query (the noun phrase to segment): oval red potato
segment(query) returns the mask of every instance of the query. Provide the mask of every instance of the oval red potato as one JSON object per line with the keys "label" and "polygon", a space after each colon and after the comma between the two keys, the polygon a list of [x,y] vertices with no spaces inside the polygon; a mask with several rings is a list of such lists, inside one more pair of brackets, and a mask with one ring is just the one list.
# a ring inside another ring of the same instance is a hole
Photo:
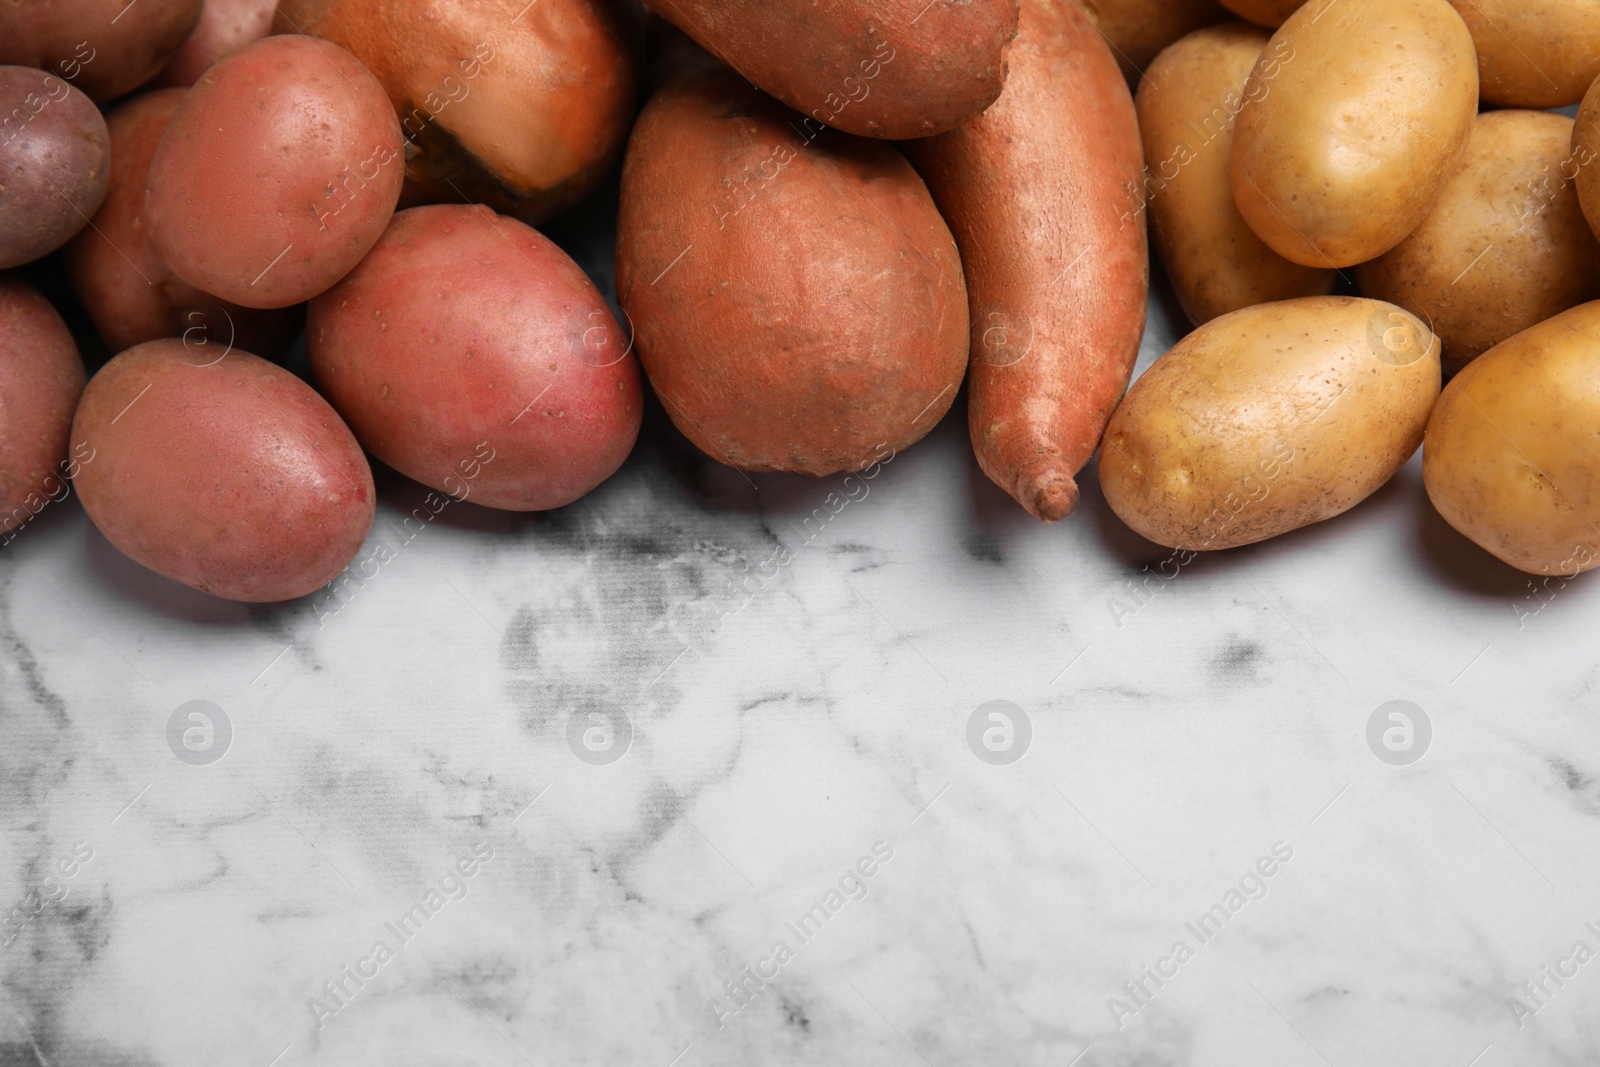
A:
{"label": "oval red potato", "polygon": [[175,273],[197,288],[246,307],[277,308],[301,302],[326,290],[354,267],[378,239],[398,200],[404,175],[403,143],[397,117],[377,79],[346,50],[320,39],[289,35],[265,38],[221,60],[202,77],[175,112],[150,167],[146,207],[154,247]]}
{"label": "oval red potato", "polygon": [[632,449],[642,418],[642,379],[628,340],[590,280],[566,254],[534,229],[482,207],[436,205],[401,211],[362,265],[308,308],[307,344],[318,384],[368,449],[395,469],[431,487],[496,508],[527,512],[559,507],[580,498],[614,473]]}
{"label": "oval red potato", "polygon": [[30,285],[14,275],[0,275],[0,533],[9,534],[29,522],[50,500],[63,498],[67,486],[60,467],[67,456],[68,433],[77,401],[84,384],[84,370],[76,345],[63,320],[48,301]]}
{"label": "oval red potato", "polygon": [[89,517],[115,547],[153,571],[224,599],[252,602],[281,601],[310,594],[337,576],[356,554],[370,529],[376,503],[370,468],[355,439],[326,402],[298,378],[274,364],[236,349],[218,362],[199,362],[179,339],[161,339],[124,351],[95,375],[83,393],[72,427],[73,448],[95,457],[79,468],[74,481]]}

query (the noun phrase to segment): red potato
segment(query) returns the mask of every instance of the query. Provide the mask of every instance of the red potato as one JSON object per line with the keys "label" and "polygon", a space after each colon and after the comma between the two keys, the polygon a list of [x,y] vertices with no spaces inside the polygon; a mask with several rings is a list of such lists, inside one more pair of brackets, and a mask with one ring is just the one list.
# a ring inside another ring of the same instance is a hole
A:
{"label": "red potato", "polygon": [[58,74],[97,102],[111,101],[137,88],[157,74],[198,23],[203,0],[19,0],[8,0],[0,5],[0,62],[38,67]]}
{"label": "red potato", "polygon": [[813,0],[807,3],[730,3],[725,0],[646,0],[649,6],[761,89],[821,123],[861,136],[894,139],[922,137],[948,130],[979,114],[998,97],[1006,76],[1006,50],[1017,29],[1017,0],[962,0],[956,3],[922,0]]}
{"label": "red potato", "polygon": [[827,130],[779,106],[724,67],[679,77],[653,99],[637,122],[624,164],[618,228],[617,285],[622,308],[631,317],[645,371],[677,427],[707,455],[740,469],[824,475],[858,469],[922,438],[951,407],[967,364],[967,298],[955,244],[920,179],[893,147]]}
{"label": "red potato", "polygon": [[1149,272],[1142,197],[1143,157],[1133,102],[1115,59],[1096,30],[1072,4],[1025,0],[1006,92],[982,117],[953,132],[905,145],[957,238],[971,293],[972,355],[969,377],[969,427],[980,467],[1035,517],[1051,523],[1069,515],[1078,500],[1075,476],[1089,460],[1130,378],[1144,328]]}
{"label": "red potato", "polygon": [[102,368],[85,389],[71,428],[73,447],[95,457],[81,466],[74,481],[88,516],[113,545],[140,564],[167,577],[224,599],[253,602],[289,600],[312,593],[337,576],[357,553],[371,526],[376,503],[371,471],[354,437],[324,400],[298,378],[274,364],[236,349],[218,362],[198,362],[179,339],[162,339],[130,348]]}
{"label": "red potato", "polygon": [[109,117],[112,180],[107,195],[92,223],[66,247],[65,258],[72,289],[110,349],[116,352],[159,337],[182,337],[193,347],[212,345],[211,359],[232,347],[274,356],[289,345],[298,332],[303,317],[299,307],[263,311],[228,303],[194,288],[171,271],[153,249],[144,213],[146,181],[152,157],[171,117],[186,93],[176,87],[135,96],[117,107]]}
{"label": "red potato", "polygon": [[0,66],[0,268],[19,266],[55,251],[83,227],[104,198],[109,178],[110,149],[106,124],[92,101],[59,77],[30,67]]}
{"label": "red potato", "polygon": [[535,230],[479,206],[437,205],[401,211],[364,262],[336,287],[311,303],[308,319],[308,349],[319,386],[371,452],[400,472],[450,495],[505,510],[532,511],[561,507],[585,495],[616,471],[633,447],[642,419],[643,387],[631,346],[591,281],[565,253]]}
{"label": "red potato", "polygon": [[53,306],[31,286],[14,275],[0,273],[0,534],[11,535],[38,514],[50,501],[63,499],[67,492],[68,432],[85,377],[84,368],[70,332]]}
{"label": "red potato", "polygon": [[408,142],[404,204],[480,202],[533,224],[578,201],[615,165],[636,107],[637,71],[627,21],[612,0],[362,0],[280,0],[276,29],[316,35],[348,48],[375,73],[399,113]]}
{"label": "red potato", "polygon": [[154,81],[159,86],[186,87],[193,86],[209,68],[222,58],[270,34],[276,6],[274,0],[204,0],[204,6],[198,23]]}
{"label": "red potato", "polygon": [[331,287],[354,267],[379,238],[397,203],[403,179],[403,144],[399,124],[379,82],[352,54],[327,41],[298,36],[274,36],[254,43],[213,66],[178,106],[151,162],[145,207],[154,249],[179,277],[201,290],[249,308],[279,308],[302,302]]}

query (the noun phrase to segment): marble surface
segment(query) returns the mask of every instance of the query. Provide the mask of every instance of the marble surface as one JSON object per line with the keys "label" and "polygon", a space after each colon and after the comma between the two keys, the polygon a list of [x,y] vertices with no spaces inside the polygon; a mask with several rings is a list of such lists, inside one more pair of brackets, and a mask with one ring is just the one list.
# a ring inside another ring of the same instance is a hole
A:
{"label": "marble surface", "polygon": [[[1119,525],[1087,477],[1079,514],[1053,529],[1031,521],[976,471],[959,408],[927,438],[848,493],[841,481],[742,475],[701,458],[653,410],[637,453],[608,485],[557,515],[510,516],[459,503],[408,527],[424,492],[382,475],[380,521],[351,581],[298,604],[253,608],[216,602],[140,570],[105,543],[74,502],[52,508],[0,554],[0,909],[0,1065],[459,1065],[1030,1064],[1090,1067],[1487,1067],[1600,1063],[1600,751],[1595,723],[1600,585],[1535,589],[1447,529],[1425,502],[1417,462],[1358,510],[1315,529],[1181,566]],[[1155,305],[1141,370],[1177,336],[1169,298]]]}

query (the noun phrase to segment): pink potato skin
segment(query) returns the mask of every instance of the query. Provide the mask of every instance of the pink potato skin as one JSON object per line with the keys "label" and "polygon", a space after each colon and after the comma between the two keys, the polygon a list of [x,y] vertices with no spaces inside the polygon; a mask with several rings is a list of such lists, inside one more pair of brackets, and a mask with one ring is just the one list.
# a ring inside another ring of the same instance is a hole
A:
{"label": "pink potato skin", "polygon": [[154,77],[198,23],[203,0],[44,0],[0,0],[0,63],[33,66],[54,72],[97,102],[104,103],[131,92]]}
{"label": "pink potato skin", "polygon": [[404,176],[403,142],[398,119],[378,80],[347,51],[321,39],[289,35],[264,38],[221,60],[197,82],[175,112],[151,163],[145,209],[155,250],[179,277],[201,290],[246,307],[279,308],[302,302],[328,289],[354,267],[378,239],[397,205]]}
{"label": "pink potato skin", "polygon": [[401,211],[361,266],[308,308],[307,343],[318,385],[372,454],[424,485],[492,507],[515,511],[548,510],[576,501],[615,472],[633,448],[642,418],[642,379],[632,347],[587,275],[552,242],[528,226],[479,206],[434,205]]}
{"label": "pink potato skin", "polygon": [[61,468],[67,457],[68,435],[75,407],[84,386],[84,366],[69,330],[51,304],[30,285],[14,275],[0,273],[0,534],[9,534],[24,525],[52,499],[59,499],[67,485]]}
{"label": "pink potato skin", "polygon": [[92,221],[64,249],[71,286],[107,345],[115,352],[164,336],[180,336],[195,350],[209,345],[212,359],[230,346],[273,357],[292,343],[303,318],[299,308],[262,310],[239,307],[198,290],[174,274],[152,248],[144,215],[145,185],[151,160],[167,124],[185,94],[181,88],[156,90],[125,100],[107,118],[111,147],[110,189]]}
{"label": "pink potato skin", "polygon": [[276,6],[275,0],[206,0],[198,23],[154,81],[157,86],[186,87],[194,85],[209,68],[222,58],[270,34]]}
{"label": "pink potato skin", "polygon": [[307,596],[337,576],[356,554],[370,529],[375,509],[374,484],[366,459],[347,427],[312,388],[276,365],[237,349],[215,363],[194,362],[194,353],[177,339],[160,339],[126,350],[101,369],[84,390],[72,428],[73,451],[95,457],[79,467],[74,482],[89,517],[113,545],[137,562],[165,576],[221,598],[250,602],[272,602]]}

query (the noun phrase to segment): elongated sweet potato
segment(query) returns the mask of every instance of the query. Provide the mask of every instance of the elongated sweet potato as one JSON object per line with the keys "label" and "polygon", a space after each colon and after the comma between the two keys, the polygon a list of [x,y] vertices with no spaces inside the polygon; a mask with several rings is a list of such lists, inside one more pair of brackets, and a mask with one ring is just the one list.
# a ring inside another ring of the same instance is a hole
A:
{"label": "elongated sweet potato", "polygon": [[1149,269],[1142,198],[1143,157],[1132,98],[1115,60],[1099,33],[1071,3],[1025,0],[1006,90],[996,105],[965,127],[905,146],[957,238],[970,292],[972,344],[969,377],[969,427],[981,469],[1036,517],[1051,523],[1070,513],[1079,494],[1074,476],[1088,462],[1129,379],[1144,328]]}
{"label": "elongated sweet potato", "polygon": [[649,6],[757,86],[819,122],[857,135],[896,139],[930,136],[948,130],[979,114],[998,97],[1005,79],[1005,53],[1017,27],[1017,0],[814,0],[808,3],[730,3],[725,0],[646,0]]}

